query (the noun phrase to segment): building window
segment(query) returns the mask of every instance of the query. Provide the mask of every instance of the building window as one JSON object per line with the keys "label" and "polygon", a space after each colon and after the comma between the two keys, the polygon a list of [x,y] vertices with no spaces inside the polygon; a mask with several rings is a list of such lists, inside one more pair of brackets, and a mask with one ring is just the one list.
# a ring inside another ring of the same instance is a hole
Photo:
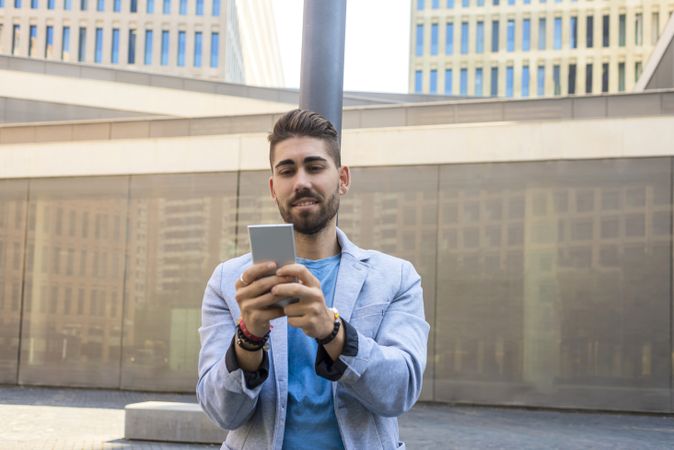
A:
{"label": "building window", "polygon": [[481,68],[477,68],[475,72],[475,95],[478,96],[483,96],[483,69]]}
{"label": "building window", "polygon": [[179,0],[179,14],[182,15],[186,15],[187,13],[187,0]]}
{"label": "building window", "polygon": [[137,13],[138,11],[138,0],[130,0],[130,12],[133,13]]}
{"label": "building window", "polygon": [[155,11],[155,7],[154,0],[147,0],[146,3],[146,13],[149,14],[153,14]]}
{"label": "building window", "polygon": [[431,55],[437,55],[438,53],[438,43],[439,35],[438,24],[434,22],[431,26]]}
{"label": "building window", "polygon": [[491,69],[490,82],[490,94],[493,98],[498,96],[498,68],[496,67],[492,67]]}
{"label": "building window", "polygon": [[625,14],[620,14],[619,17],[619,46],[621,47],[625,47],[626,43],[626,18]]}
{"label": "building window", "polygon": [[194,49],[194,67],[199,68],[202,66],[202,36],[203,36],[202,32],[198,31],[199,32],[195,32]]}
{"label": "building window", "polygon": [[452,95],[453,93],[453,71],[450,67],[450,69],[445,69],[444,89],[445,95]]}
{"label": "building window", "polygon": [[439,7],[439,0],[432,0],[432,9],[438,9]]}
{"label": "building window", "polygon": [[460,95],[463,96],[467,96],[468,86],[468,72],[467,68],[464,68],[460,69]]}
{"label": "building window", "polygon": [[509,52],[513,52],[515,47],[515,22],[512,18],[507,21],[507,51]]}
{"label": "building window", "polygon": [[[86,11],[88,7],[88,1],[86,0],[80,0],[80,10],[82,11]],[[34,1],[36,0],[31,0]]]}
{"label": "building window", "polygon": [[556,51],[562,48],[562,18],[557,16],[554,20],[554,26],[553,47]]}
{"label": "building window", "polygon": [[416,6],[417,10],[423,10],[425,8],[425,4],[424,0],[417,0]]}
{"label": "building window", "polygon": [[221,0],[213,0],[212,7],[212,16],[217,17],[221,16],[220,15],[221,4]]}
{"label": "building window", "polygon": [[635,45],[639,46],[643,45],[643,14],[639,13],[635,15]]}
{"label": "building window", "polygon": [[540,18],[538,24],[539,24],[538,29],[538,49],[541,50],[545,50],[547,45],[546,38],[547,22],[545,18]]}
{"label": "building window", "polygon": [[61,56],[61,60],[65,61],[69,61],[70,38],[70,26],[64,26],[62,30],[62,43]]}
{"label": "building window", "polygon": [[72,0],[64,0],[64,10],[70,11],[72,8]]}
{"label": "building window", "polygon": [[506,69],[506,97],[511,98],[513,97],[514,91],[514,68],[511,66],[507,66]]}
{"label": "building window", "polygon": [[492,53],[493,52],[498,52],[499,50],[499,30],[500,28],[498,19],[491,22],[493,23],[492,24],[491,48]]}
{"label": "building window", "polygon": [[643,62],[637,61],[635,64],[635,82],[638,82],[643,70],[642,63]]}
{"label": "building window", "polygon": [[211,35],[211,43],[210,66],[212,68],[217,68],[219,65],[219,33],[213,32]]}
{"label": "building window", "polygon": [[29,57],[34,56],[35,51],[37,43],[37,26],[35,25],[30,25],[29,28],[29,42],[28,55]]}
{"label": "building window", "polygon": [[46,27],[45,46],[45,50],[44,57],[52,59],[53,55],[54,35],[54,27],[50,25]]}
{"label": "building window", "polygon": [[119,64],[119,46],[120,30],[117,28],[113,28],[112,33],[111,59],[111,64]]}
{"label": "building window", "polygon": [[103,28],[97,27],[95,31],[95,48],[94,63],[102,63],[103,41]]}
{"label": "building window", "polygon": [[653,12],[651,18],[651,44],[654,45],[656,44],[658,39],[659,39],[660,30],[659,19],[659,13],[657,12]]}
{"label": "building window", "polygon": [[128,64],[135,64],[136,60],[136,30],[130,28],[128,38],[128,45],[127,58]]}
{"label": "building window", "polygon": [[609,19],[609,15],[603,15],[602,18],[602,44],[604,48],[605,48],[609,47],[610,39]]}
{"label": "building window", "polygon": [[144,61],[144,65],[151,65],[153,58],[153,30],[146,30],[145,33]]}
{"label": "building window", "polygon": [[47,0],[47,6],[48,10],[54,10],[55,8],[55,0]]}
{"label": "building window", "polygon": [[422,56],[423,54],[423,35],[424,33],[423,24],[417,24],[416,29],[416,56]]}
{"label": "building window", "polygon": [[99,12],[103,12],[105,9],[105,0],[97,0],[96,5],[96,10]]}
{"label": "building window", "polygon": [[422,92],[423,84],[423,74],[421,70],[416,70],[415,73],[415,93],[420,93]]}
{"label": "building window", "polygon": [[454,23],[447,23],[446,26],[445,55],[454,55]]}
{"label": "building window", "polygon": [[162,9],[162,13],[165,15],[169,15],[171,12],[171,0],[163,0]]}
{"label": "building window", "polygon": [[13,55],[17,55],[18,53],[18,49],[20,45],[20,25],[15,24],[12,28],[12,41],[11,54]]}
{"label": "building window", "polygon": [[482,21],[478,21],[476,27],[476,53],[484,53],[484,22]]}
{"label": "building window", "polygon": [[593,64],[589,63],[587,63],[585,69],[585,93],[587,94],[591,94],[593,90]]}
{"label": "building window", "polygon": [[199,16],[203,16],[204,14],[204,0],[196,0],[196,15]]}
{"label": "building window", "polygon": [[553,68],[553,77],[554,95],[557,96],[561,95],[561,70],[560,65],[554,65]]}
{"label": "building window", "polygon": [[430,88],[430,93],[435,94],[437,93],[437,70],[435,69],[431,69],[430,74],[430,84],[429,82]]}
{"label": "building window", "polygon": [[577,65],[575,64],[570,64],[568,70],[568,88],[567,90],[569,95],[574,95],[576,92],[577,67]]}
{"label": "building window", "polygon": [[602,66],[602,93],[607,93],[609,89],[609,64],[607,63],[603,63]]}
{"label": "building window", "polygon": [[78,46],[78,62],[85,62],[86,52],[86,38],[87,34],[86,31],[86,27],[79,27]]}
{"label": "building window", "polygon": [[468,53],[469,45],[469,26],[468,22],[462,22],[461,27],[461,54],[466,54]]}
{"label": "building window", "polygon": [[38,0],[31,0],[31,9],[37,9],[38,7]]}
{"label": "building window", "polygon": [[113,12],[121,12],[121,0],[113,0]]}
{"label": "building window", "polygon": [[160,65],[164,66],[168,65],[169,59],[169,30],[162,30],[161,41],[161,58]]}
{"label": "building window", "polygon": [[455,0],[447,0],[447,2],[446,4],[448,9],[453,9],[455,5]]}
{"label": "building window", "polygon": [[621,61],[618,65],[618,84],[619,84],[618,88],[619,92],[624,92],[625,90],[625,83],[626,79],[625,68],[625,63]]}
{"label": "building window", "polygon": [[462,0],[462,7],[469,7],[470,5],[470,0]]}
{"label": "building window", "polygon": [[541,65],[539,65],[537,69],[537,97],[541,97],[545,95],[545,66]]}
{"label": "building window", "polygon": [[530,41],[531,31],[531,19],[524,19],[522,23],[522,51],[530,51],[531,45]]}
{"label": "building window", "polygon": [[570,48],[575,49],[577,48],[577,17],[571,17],[570,20]]}
{"label": "building window", "polygon": [[21,7],[21,0],[14,0],[14,8],[16,9],[20,9]]}
{"label": "building window", "polygon": [[529,66],[525,65],[522,69],[521,88],[521,97],[529,97],[530,93],[530,73]]}
{"label": "building window", "polygon": [[594,26],[594,17],[589,15],[586,19],[586,47],[588,48],[592,48],[593,46]]}
{"label": "building window", "polygon": [[186,31],[179,31],[178,34],[177,62],[178,67],[185,67],[185,58],[186,36]]}

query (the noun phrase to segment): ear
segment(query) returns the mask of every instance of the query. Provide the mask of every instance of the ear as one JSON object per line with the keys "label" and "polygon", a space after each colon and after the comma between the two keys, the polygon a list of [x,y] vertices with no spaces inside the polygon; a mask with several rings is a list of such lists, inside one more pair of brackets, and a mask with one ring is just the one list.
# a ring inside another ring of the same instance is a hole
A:
{"label": "ear", "polygon": [[273,178],[274,177],[270,176],[269,181],[269,187],[271,196],[274,201],[278,200],[277,199],[276,194],[274,188],[273,182]]}
{"label": "ear", "polygon": [[348,191],[350,187],[351,181],[351,177],[350,170],[348,166],[342,165],[339,169],[339,191],[340,195],[345,195]]}

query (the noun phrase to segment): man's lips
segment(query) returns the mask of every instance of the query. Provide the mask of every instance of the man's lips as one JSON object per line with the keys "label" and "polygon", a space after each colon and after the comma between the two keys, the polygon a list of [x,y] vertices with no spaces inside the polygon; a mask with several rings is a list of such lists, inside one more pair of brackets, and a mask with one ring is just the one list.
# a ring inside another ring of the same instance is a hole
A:
{"label": "man's lips", "polygon": [[318,200],[311,198],[303,198],[299,200],[292,203],[291,204],[292,207],[300,207],[309,206],[313,205],[318,204]]}

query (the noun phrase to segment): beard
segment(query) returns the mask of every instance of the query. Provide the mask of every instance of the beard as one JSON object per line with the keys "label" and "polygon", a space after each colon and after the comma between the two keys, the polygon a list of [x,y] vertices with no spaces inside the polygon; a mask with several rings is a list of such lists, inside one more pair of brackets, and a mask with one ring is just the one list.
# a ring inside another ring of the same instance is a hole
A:
{"label": "beard", "polygon": [[[340,201],[339,190],[338,186],[333,193],[325,200],[318,193],[308,190],[304,190],[297,193],[286,203],[276,202],[280,213],[285,223],[292,223],[296,232],[306,235],[313,235],[324,229],[327,225],[335,216],[339,208]],[[310,198],[316,201],[318,205],[318,211],[306,211],[298,212],[292,211],[292,204],[301,198]]]}

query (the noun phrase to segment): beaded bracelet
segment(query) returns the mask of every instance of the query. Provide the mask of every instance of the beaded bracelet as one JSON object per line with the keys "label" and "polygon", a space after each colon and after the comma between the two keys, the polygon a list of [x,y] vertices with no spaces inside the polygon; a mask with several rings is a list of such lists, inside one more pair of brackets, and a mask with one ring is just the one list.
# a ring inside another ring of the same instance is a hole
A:
{"label": "beaded bracelet", "polygon": [[330,310],[334,315],[334,326],[331,334],[321,339],[316,338],[317,344],[324,346],[329,343],[333,341],[336,337],[339,331],[341,325],[341,321],[339,313],[335,308],[330,308]]}

